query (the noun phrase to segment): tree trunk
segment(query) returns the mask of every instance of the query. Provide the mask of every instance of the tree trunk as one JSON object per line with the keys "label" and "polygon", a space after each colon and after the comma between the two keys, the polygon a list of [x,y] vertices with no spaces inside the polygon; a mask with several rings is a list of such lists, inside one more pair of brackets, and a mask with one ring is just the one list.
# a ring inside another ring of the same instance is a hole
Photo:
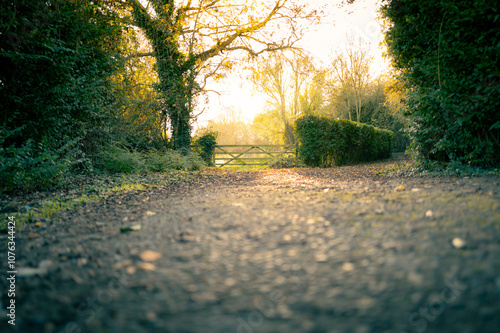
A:
{"label": "tree trunk", "polygon": [[190,148],[191,134],[191,128],[190,124],[192,103],[192,97],[194,96],[196,88],[191,80],[193,75],[194,59],[190,58],[187,59],[180,50],[175,37],[177,33],[175,25],[168,27],[171,29],[165,29],[159,20],[152,19],[144,9],[136,2],[131,2],[133,7],[134,20],[144,31],[153,48],[157,66],[158,75],[160,82],[156,87],[162,96],[164,116],[170,120],[173,148],[177,150]]}
{"label": "tree trunk", "polygon": [[172,142],[174,150],[189,150],[191,142],[191,127],[189,123],[190,116],[190,112],[185,108],[184,110],[180,110],[176,113],[170,114],[171,123],[172,131]]}
{"label": "tree trunk", "polygon": [[357,96],[356,104],[356,108],[357,122],[360,122],[361,110],[361,97],[359,96]]}
{"label": "tree trunk", "polygon": [[158,44],[154,43],[159,77],[160,81],[158,88],[164,100],[164,111],[170,120],[173,149],[178,150],[189,150],[191,141],[191,127],[190,123],[191,115],[191,101],[193,94],[193,86],[187,82],[190,76],[185,74],[189,73],[189,62],[183,59],[182,56],[178,51],[175,45],[166,45],[160,40]]}
{"label": "tree trunk", "polygon": [[350,104],[350,100],[348,96],[347,101],[347,109],[349,117],[350,122],[352,120],[351,113]]}
{"label": "tree trunk", "polygon": [[289,123],[291,122],[286,121],[285,124],[285,144],[295,144],[295,139],[293,131],[293,126]]}

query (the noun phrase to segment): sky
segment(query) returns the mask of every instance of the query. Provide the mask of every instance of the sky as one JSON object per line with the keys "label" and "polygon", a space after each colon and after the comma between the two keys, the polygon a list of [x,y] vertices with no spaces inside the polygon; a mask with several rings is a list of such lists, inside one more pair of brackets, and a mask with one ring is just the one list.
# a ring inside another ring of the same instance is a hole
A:
{"label": "sky", "polygon": [[[370,52],[374,59],[373,65],[371,69],[374,76],[384,72],[388,67],[387,63],[382,56],[382,50],[379,46],[383,38],[380,23],[377,19],[378,15],[379,1],[375,0],[358,0],[352,5],[347,5],[342,8],[337,7],[335,0],[314,0],[307,3],[317,8],[324,6],[327,16],[323,19],[322,23],[307,33],[301,42],[301,46],[316,58],[321,64],[327,65],[335,51],[341,52],[345,47],[348,35],[354,37],[355,41],[361,40],[362,44],[369,44]],[[237,72],[229,75],[223,82],[215,83],[205,88],[217,91],[221,94],[219,95],[213,93],[209,94],[210,102],[203,106],[206,110],[199,116],[195,127],[207,125],[209,121],[214,119],[227,108],[241,112],[246,121],[250,122],[256,114],[262,112],[265,107],[265,97],[255,92],[251,83],[241,78],[242,74]]]}

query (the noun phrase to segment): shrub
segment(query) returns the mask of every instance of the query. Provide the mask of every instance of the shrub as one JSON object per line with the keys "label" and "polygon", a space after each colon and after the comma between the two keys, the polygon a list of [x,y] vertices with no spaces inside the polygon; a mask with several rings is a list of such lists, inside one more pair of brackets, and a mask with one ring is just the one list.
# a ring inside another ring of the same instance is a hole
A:
{"label": "shrub", "polygon": [[202,133],[193,140],[193,150],[198,153],[208,166],[213,166],[214,164],[213,160],[214,156],[215,147],[217,143],[217,139],[218,133],[214,131],[209,129],[205,129]]}
{"label": "shrub", "polygon": [[392,150],[392,140],[393,132],[386,130],[382,130],[369,125],[359,123],[347,120],[337,120],[324,117],[306,116],[296,120],[295,127],[298,145],[298,153],[300,160],[309,166],[318,166],[325,167],[335,165],[343,165],[361,162],[365,162],[390,157]]}
{"label": "shrub", "polygon": [[8,145],[5,141],[11,136],[20,131],[22,128],[12,131],[0,127],[0,190],[8,192],[16,190],[22,190],[29,191],[46,189],[50,187],[58,187],[66,185],[70,178],[70,173],[75,166],[86,161],[82,155],[77,156],[79,142],[76,140],[71,140],[63,144],[60,144],[58,148],[52,148],[43,142],[38,144],[33,140],[28,140],[18,146],[14,144]]}
{"label": "shrub", "polygon": [[110,145],[104,148],[95,155],[94,162],[95,167],[102,171],[113,173],[136,173],[145,172],[147,169],[144,156],[139,152],[130,150],[114,145]]}
{"label": "shrub", "polygon": [[177,151],[168,150],[163,152],[159,151],[156,151],[149,154],[146,159],[146,162],[148,170],[154,172],[163,172],[167,170],[187,170],[191,171],[198,170],[206,165],[204,161],[200,156],[200,155],[194,152],[190,152],[187,154],[182,154]]}
{"label": "shrub", "polygon": [[136,151],[130,150],[114,145],[110,145],[97,154],[94,159],[94,164],[99,170],[111,173],[128,173],[157,172],[163,172],[167,170],[190,170],[188,171],[198,170],[206,164],[197,153],[191,152],[184,154],[178,151],[166,150],[154,150],[147,153],[143,153]]}

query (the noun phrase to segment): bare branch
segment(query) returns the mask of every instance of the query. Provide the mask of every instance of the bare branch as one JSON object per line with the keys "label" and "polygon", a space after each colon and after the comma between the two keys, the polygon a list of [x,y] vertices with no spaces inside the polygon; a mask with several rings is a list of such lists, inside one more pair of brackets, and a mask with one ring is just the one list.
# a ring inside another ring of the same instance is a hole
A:
{"label": "bare branch", "polygon": [[244,35],[246,33],[250,33],[258,30],[264,27],[276,14],[285,4],[279,0],[271,11],[266,18],[262,21],[258,23],[245,28],[237,29],[235,33],[230,36],[225,40],[218,43],[215,46],[208,50],[199,54],[197,58],[204,61],[219,54],[225,50],[229,50],[229,46],[239,37]]}

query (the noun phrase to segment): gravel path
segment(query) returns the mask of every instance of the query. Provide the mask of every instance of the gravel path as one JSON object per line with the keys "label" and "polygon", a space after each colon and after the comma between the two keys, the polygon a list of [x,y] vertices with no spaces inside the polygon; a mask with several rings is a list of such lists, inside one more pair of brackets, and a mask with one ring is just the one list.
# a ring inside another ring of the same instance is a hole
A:
{"label": "gravel path", "polygon": [[[202,173],[192,186],[135,193],[115,197],[66,214],[42,228],[31,225],[18,234],[17,267],[41,267],[35,272],[22,269],[17,278],[16,327],[0,322],[1,332],[233,332],[237,333],[298,332],[332,333],[407,332],[500,333],[500,177],[417,177],[395,178],[374,175],[373,171],[400,162],[391,161],[370,165],[325,169],[270,170],[261,172],[242,173],[220,170]],[[8,303],[6,278],[1,278],[3,311]],[[6,255],[1,251],[2,273],[6,272]],[[122,228],[140,225],[140,230],[121,232]]]}

